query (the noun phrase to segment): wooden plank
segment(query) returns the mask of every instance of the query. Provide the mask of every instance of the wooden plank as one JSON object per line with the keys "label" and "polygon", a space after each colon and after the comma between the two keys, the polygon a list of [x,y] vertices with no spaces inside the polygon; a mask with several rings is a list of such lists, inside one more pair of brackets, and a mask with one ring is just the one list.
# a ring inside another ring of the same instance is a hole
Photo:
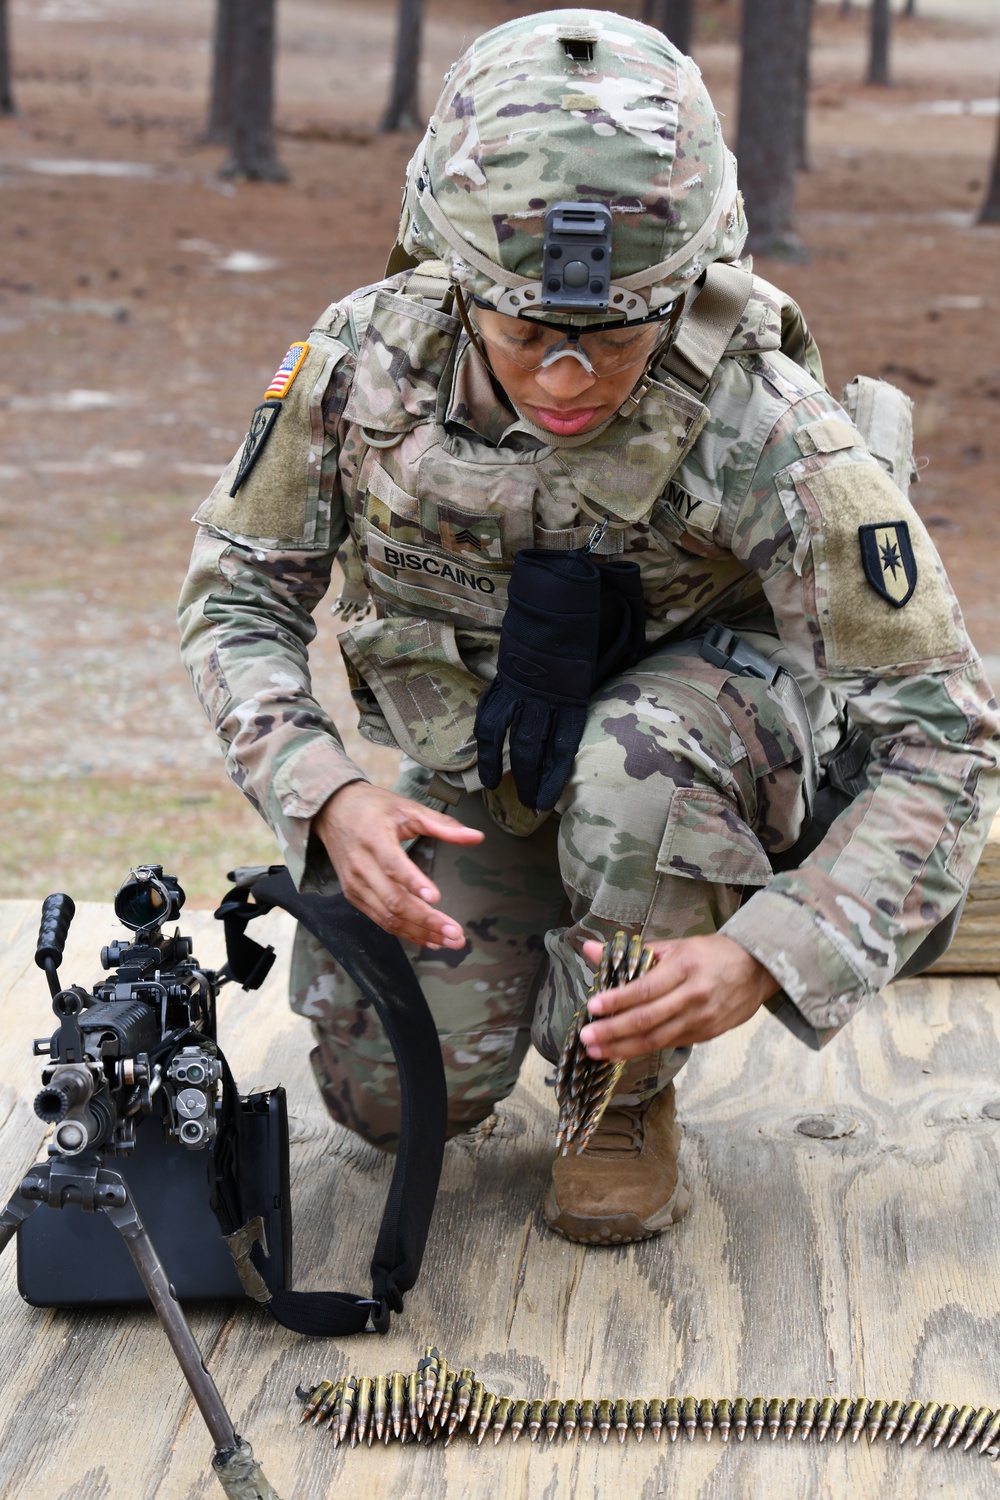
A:
{"label": "wooden plank", "polygon": [[993,823],[970,889],[969,895],[952,946],[930,973],[1000,973],[1000,812]]}
{"label": "wooden plank", "polygon": [[[550,1235],[539,1213],[551,1154],[552,1096],[536,1058],[491,1125],[450,1145],[422,1278],[388,1336],[318,1344],[286,1332],[253,1306],[196,1308],[191,1318],[221,1392],[285,1500],[319,1500],[328,1495],[387,1497],[602,1496],[754,1497],[766,1494],[847,1497],[987,1496],[996,1488],[992,1465],[959,1451],[793,1443],[532,1445],[333,1451],[325,1432],[296,1428],[295,1384],[325,1375],[410,1368],[426,1342],[436,1341],[450,1362],[471,1364],[499,1390],[530,1394],[859,1394],[1000,1404],[1000,1323],[996,1298],[998,1147],[1000,1100],[1000,1016],[996,980],[931,978],[894,985],[821,1054],[807,1052],[767,1015],[695,1052],[680,1085],[685,1167],[695,1196],[688,1218],[660,1239],[629,1247],[582,1249]],[[219,1494],[207,1465],[211,1447],[150,1313],[81,1314],[33,1311],[17,1299],[12,1253],[0,1261],[0,1495],[65,1500],[178,1500]],[[292,1097],[296,1285],[362,1290],[392,1163],[326,1120],[308,1073],[308,1028],[288,1011],[283,993],[290,924],[279,914],[265,920],[283,961],[258,995],[224,991],[220,1033],[243,1088],[284,1081]],[[0,1171],[10,1184],[37,1153],[42,1131],[30,1110],[38,1072],[28,1041],[48,1028],[45,984],[31,963],[37,914],[28,903],[0,903],[0,1074],[9,1100],[0,1139]],[[83,907],[72,934],[64,978],[87,980],[112,925],[107,907]],[[185,918],[203,962],[221,961],[219,933],[207,912]],[[840,1132],[827,1140],[798,1132],[803,1118],[833,1119]]]}

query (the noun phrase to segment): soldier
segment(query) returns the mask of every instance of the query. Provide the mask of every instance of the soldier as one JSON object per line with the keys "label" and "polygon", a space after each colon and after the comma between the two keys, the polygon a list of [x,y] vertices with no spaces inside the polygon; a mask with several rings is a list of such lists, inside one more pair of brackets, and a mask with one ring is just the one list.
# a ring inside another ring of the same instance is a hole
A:
{"label": "soldier", "polygon": [[[627,1061],[611,1105],[584,1153],[556,1159],[544,1213],[553,1229],[579,1242],[622,1242],[654,1235],[685,1212],[672,1081],[693,1046],[744,1022],[765,1003],[811,1045],[821,1045],[894,975],[914,971],[947,942],[997,803],[997,711],[932,543],[905,495],[911,476],[908,402],[881,382],[856,381],[840,404],[826,391],[818,352],[795,303],[750,272],[734,164],[697,68],[655,30],[609,13],[570,9],[514,20],[479,38],[456,64],[408,170],[399,237],[385,280],[330,306],[281,364],[241,448],[205,505],[182,601],[183,655],[236,782],[273,828],[294,878],[306,889],[334,888],[406,945],[440,1031],[453,1135],[482,1121],[512,1088],[529,1041],[554,1062],[608,936],[641,933],[659,958],[649,974],[594,999],[584,1038],[591,1057]],[[300,930],[293,958],[293,1005],[314,1023],[314,1069],[330,1114],[380,1147],[393,1149],[400,1115],[393,1055],[372,1011],[313,939]],[[349,758],[309,679],[308,647],[337,552],[345,569],[343,653],[364,736],[404,752],[396,790],[375,787]]]}

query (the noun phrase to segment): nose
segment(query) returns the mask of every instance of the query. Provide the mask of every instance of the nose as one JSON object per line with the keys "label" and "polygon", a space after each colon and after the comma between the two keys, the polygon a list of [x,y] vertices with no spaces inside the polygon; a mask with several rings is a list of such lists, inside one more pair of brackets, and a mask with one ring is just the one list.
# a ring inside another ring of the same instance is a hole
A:
{"label": "nose", "polygon": [[593,372],[587,370],[577,357],[573,357],[568,350],[566,356],[558,358],[548,365],[539,368],[534,376],[536,382],[547,395],[559,401],[570,401],[591,387],[595,382],[596,378]]}

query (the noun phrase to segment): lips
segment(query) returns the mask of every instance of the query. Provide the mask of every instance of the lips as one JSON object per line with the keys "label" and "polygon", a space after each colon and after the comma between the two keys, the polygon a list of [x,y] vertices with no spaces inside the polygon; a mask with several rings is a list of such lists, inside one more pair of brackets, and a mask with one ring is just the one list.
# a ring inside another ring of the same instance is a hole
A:
{"label": "lips", "polygon": [[583,431],[592,423],[599,414],[599,408],[563,410],[533,407],[532,412],[538,424],[557,435],[574,435]]}

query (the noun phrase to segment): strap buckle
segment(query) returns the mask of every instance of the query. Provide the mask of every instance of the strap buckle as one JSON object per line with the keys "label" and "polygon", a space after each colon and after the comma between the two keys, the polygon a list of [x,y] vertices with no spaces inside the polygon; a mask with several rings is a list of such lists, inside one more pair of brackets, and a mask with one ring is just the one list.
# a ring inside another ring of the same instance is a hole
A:
{"label": "strap buckle", "polygon": [[772,685],[781,670],[780,664],[770,661],[728,627],[718,622],[713,622],[701,642],[700,653],[703,658],[718,667],[735,675],[757,677]]}
{"label": "strap buckle", "polygon": [[360,1307],[367,1306],[372,1310],[369,1315],[373,1330],[383,1334],[389,1331],[391,1319],[390,1307],[386,1297],[379,1298],[357,1298],[356,1305]]}
{"label": "strap buckle", "polygon": [[605,517],[599,524],[595,524],[583,549],[585,553],[593,553],[597,547],[601,544],[607,531],[609,523],[609,518]]}

